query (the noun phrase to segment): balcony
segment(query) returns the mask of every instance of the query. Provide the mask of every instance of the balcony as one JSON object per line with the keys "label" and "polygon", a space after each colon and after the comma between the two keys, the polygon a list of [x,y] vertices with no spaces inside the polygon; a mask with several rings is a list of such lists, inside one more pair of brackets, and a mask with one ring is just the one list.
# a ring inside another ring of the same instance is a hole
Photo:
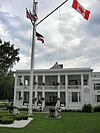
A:
{"label": "balcony", "polygon": [[[65,85],[55,86],[49,85],[47,86],[48,85],[44,86],[44,89],[47,90],[58,90],[58,86],[60,89],[61,90],[65,90]],[[81,85],[68,85],[68,89],[81,89]],[[17,89],[22,89],[29,90],[30,89],[30,85],[26,85],[28,86],[17,86]],[[33,90],[37,89],[38,90],[43,90],[43,85],[38,85],[40,86],[33,86]],[[36,87],[36,88],[35,89],[35,87]]]}

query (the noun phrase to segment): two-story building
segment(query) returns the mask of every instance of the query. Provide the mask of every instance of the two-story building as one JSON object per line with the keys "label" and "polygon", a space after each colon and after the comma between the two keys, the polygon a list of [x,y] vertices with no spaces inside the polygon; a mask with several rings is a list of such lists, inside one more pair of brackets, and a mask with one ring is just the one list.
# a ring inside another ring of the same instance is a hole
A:
{"label": "two-story building", "polygon": [[[34,70],[33,83],[33,109],[37,109],[41,106],[43,110],[46,106],[55,106],[58,100],[60,101],[60,107],[69,110],[73,109],[80,110],[85,103],[90,103],[94,106],[100,105],[100,73],[98,72],[93,72],[93,69],[89,68],[63,68],[63,65],[61,64],[55,63],[55,64],[52,68],[48,69],[36,69]],[[20,108],[28,108],[29,106],[29,102],[30,78],[30,70],[16,70],[15,75],[15,79],[14,98],[14,106],[16,106]]]}

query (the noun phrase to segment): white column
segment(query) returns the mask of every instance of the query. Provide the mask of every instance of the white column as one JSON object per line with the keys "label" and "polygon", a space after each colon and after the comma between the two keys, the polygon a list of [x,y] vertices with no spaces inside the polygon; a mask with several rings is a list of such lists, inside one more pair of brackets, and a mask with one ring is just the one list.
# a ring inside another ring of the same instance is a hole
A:
{"label": "white column", "polygon": [[17,83],[17,79],[18,79],[16,75],[15,74],[15,79],[14,92],[14,101],[13,106],[16,106],[16,93]]}
{"label": "white column", "polygon": [[[58,74],[58,81],[57,82],[59,83],[58,86],[58,97],[56,97],[60,99],[60,78],[60,74]],[[55,108],[60,108],[60,100],[57,100],[57,104],[56,104]]]}
{"label": "white column", "polygon": [[84,103],[84,94],[83,81],[83,73],[81,73],[81,97],[82,107]]}
{"label": "white column", "polygon": [[65,97],[66,109],[68,106],[68,74],[66,74],[65,77]]}
{"label": "white column", "polygon": [[43,82],[44,84],[42,88],[43,89],[42,93],[42,97],[46,98],[45,97],[45,75],[43,75]]}
{"label": "white column", "polygon": [[[38,84],[37,84],[33,87],[35,87],[35,98],[39,98],[37,96]],[[34,104],[35,108],[36,110],[37,108],[37,99]],[[38,83],[38,75],[36,75],[35,80],[37,81],[34,81]]]}
{"label": "white column", "polygon": [[[42,85],[42,97],[45,99],[45,75],[43,75],[43,81],[44,85]],[[46,100],[42,100],[42,111],[45,106],[45,101]]]}
{"label": "white column", "polygon": [[24,87],[24,76],[22,76],[22,84],[23,84],[21,88],[21,95],[22,99],[20,100],[21,104],[20,102],[21,107],[23,107],[23,103],[24,95],[23,91]]}
{"label": "white column", "polygon": [[58,73],[58,84],[59,82],[58,89],[58,98],[60,98],[60,75]]}
{"label": "white column", "polygon": [[89,82],[90,94],[90,102],[93,106],[93,89],[91,81],[91,72],[89,75]]}

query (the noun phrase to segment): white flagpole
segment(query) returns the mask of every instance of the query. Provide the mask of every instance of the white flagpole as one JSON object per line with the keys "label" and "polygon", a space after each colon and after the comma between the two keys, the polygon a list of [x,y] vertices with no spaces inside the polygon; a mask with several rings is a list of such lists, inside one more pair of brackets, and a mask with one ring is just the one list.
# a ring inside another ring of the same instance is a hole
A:
{"label": "white flagpole", "polygon": [[[32,101],[33,97],[33,80],[34,66],[34,60],[35,46],[35,40],[36,32],[35,25],[36,21],[35,21],[33,22],[32,23],[33,28],[32,39],[32,43],[31,56],[31,66],[30,70],[31,68],[30,73],[30,85],[29,98],[29,113],[28,111],[29,115],[32,115],[32,103],[33,99]],[[36,6],[37,2],[34,1],[36,0],[33,0],[33,16],[35,12],[36,14]]]}
{"label": "white flagpole", "polygon": [[[32,22],[33,27],[32,42],[31,58],[31,62],[30,75],[30,83],[29,98],[29,111],[28,109],[29,113],[28,111],[29,115],[32,115],[32,106],[33,92],[33,80],[34,66],[34,59],[35,45],[36,30],[36,26],[46,19],[48,17],[54,12],[58,9],[69,0],[65,0],[65,1],[51,12],[46,16],[39,22],[36,24],[36,21]],[[33,0],[33,15],[35,15],[36,11],[36,6],[37,2],[34,1],[36,0]]]}

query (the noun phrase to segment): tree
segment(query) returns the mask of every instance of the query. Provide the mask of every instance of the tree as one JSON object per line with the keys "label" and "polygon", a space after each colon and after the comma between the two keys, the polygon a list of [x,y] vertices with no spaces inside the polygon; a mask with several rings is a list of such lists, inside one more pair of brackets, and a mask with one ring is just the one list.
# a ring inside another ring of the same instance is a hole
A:
{"label": "tree", "polygon": [[3,44],[1,38],[0,41],[0,74],[5,73],[7,72],[9,68],[11,68],[14,64],[20,60],[19,55],[18,57],[19,51],[19,49],[14,49],[14,44],[11,45],[10,42],[4,42]]}
{"label": "tree", "polygon": [[11,74],[11,69],[15,63],[19,61],[20,59],[18,55],[19,55],[19,48],[15,49],[14,46],[14,44],[11,45],[10,42],[4,42],[4,44],[0,38],[0,99],[4,100],[7,99],[11,100],[11,99],[13,96],[14,80],[14,76],[12,72]]}
{"label": "tree", "polygon": [[1,78],[0,83],[0,99],[3,100],[8,99],[10,102],[13,98],[14,86],[14,81],[15,81],[13,73],[8,73],[7,75]]}

